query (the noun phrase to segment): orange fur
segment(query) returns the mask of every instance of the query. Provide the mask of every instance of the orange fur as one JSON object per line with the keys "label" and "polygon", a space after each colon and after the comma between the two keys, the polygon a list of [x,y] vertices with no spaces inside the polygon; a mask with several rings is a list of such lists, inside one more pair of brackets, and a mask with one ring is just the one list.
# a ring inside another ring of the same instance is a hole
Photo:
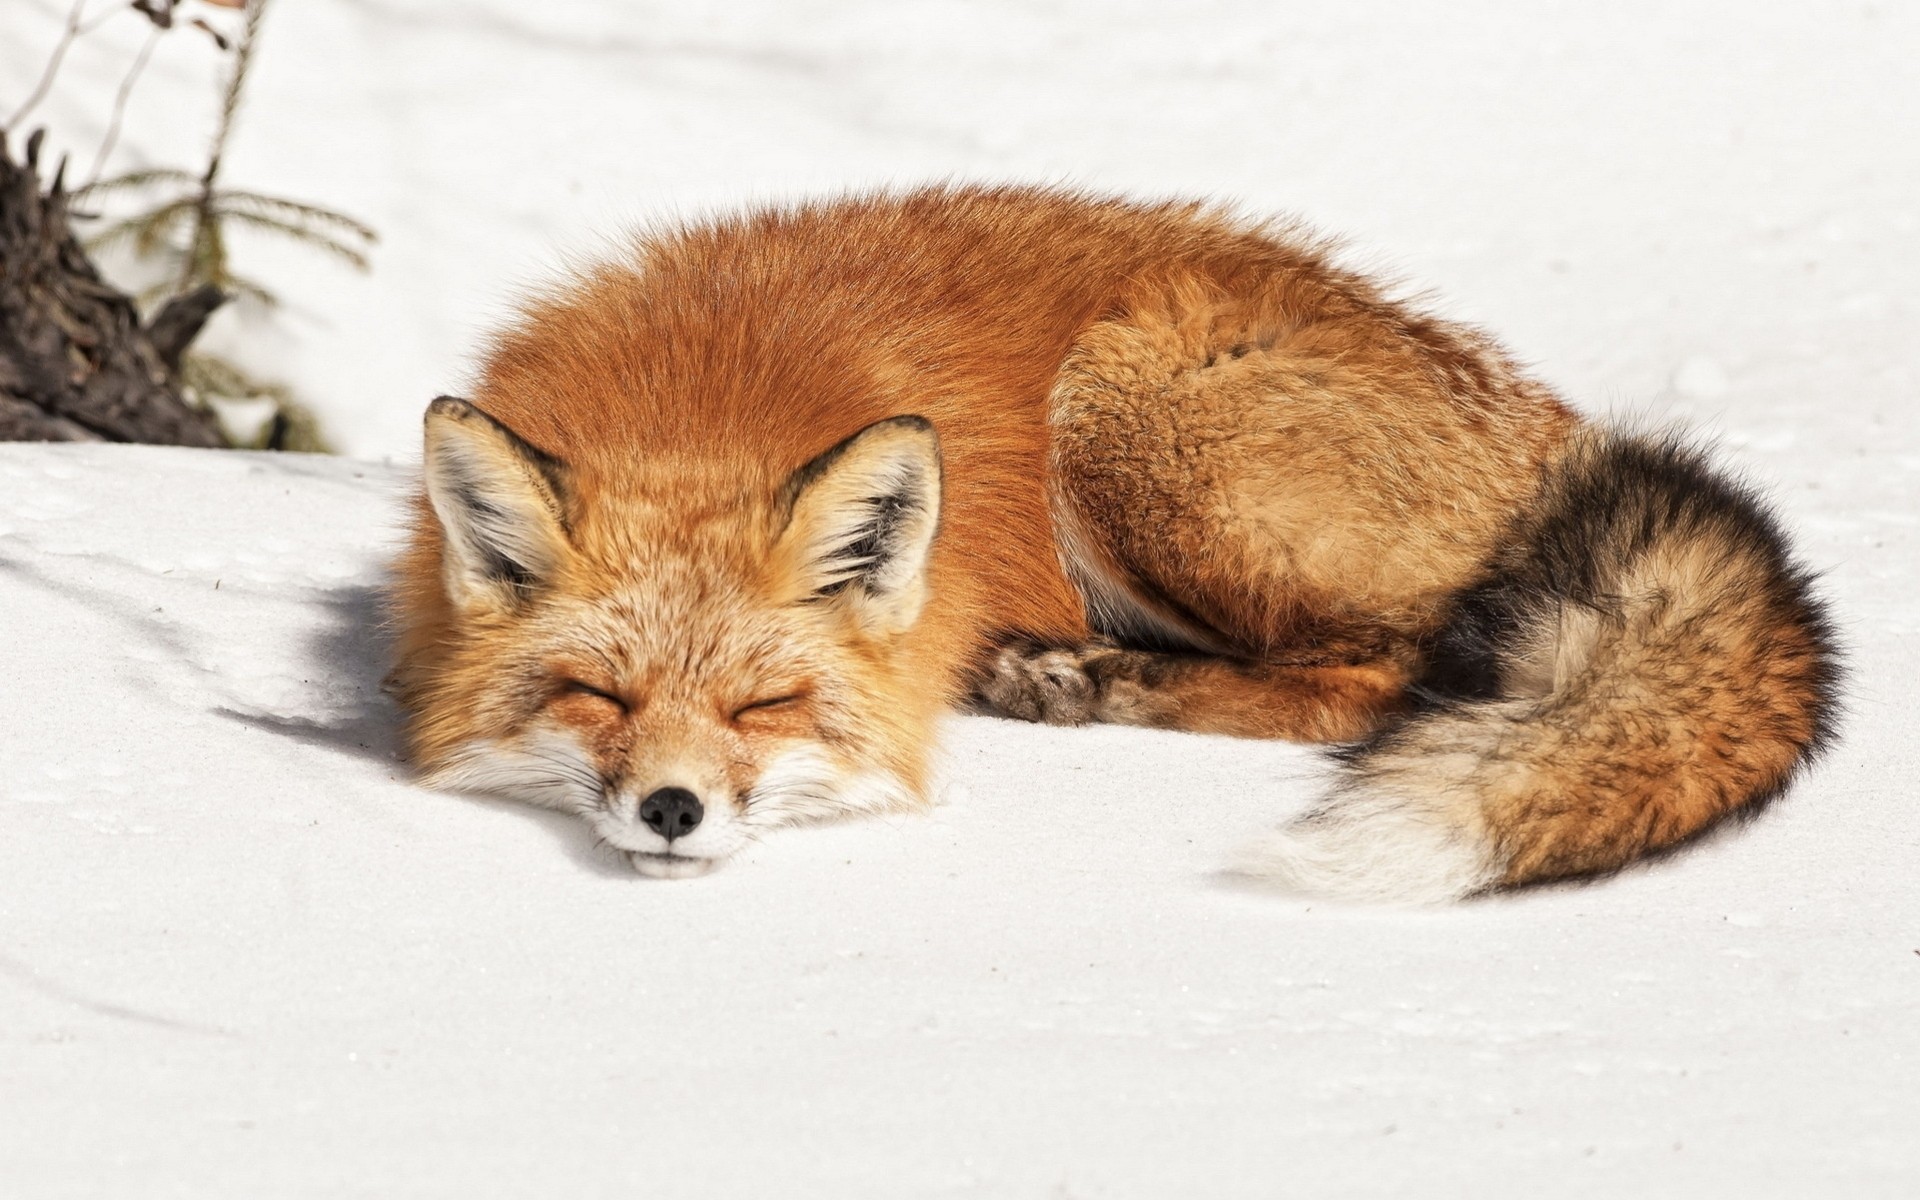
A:
{"label": "orange fur", "polygon": [[[522,787],[535,750],[599,780],[609,808],[670,782],[751,816],[757,780],[812,763],[807,789],[860,793],[862,805],[911,803],[922,794],[934,720],[967,699],[1034,720],[1109,720],[1256,736],[1353,741],[1404,717],[1408,687],[1576,439],[1577,418],[1484,336],[1397,302],[1291,229],[1250,225],[1197,204],[1144,205],[1037,189],[934,189],[763,212],[662,234],[537,300],[490,346],[471,410],[443,402],[430,422],[429,487],[393,591],[402,633],[397,674],[417,761],[452,782],[491,786],[461,765],[490,745],[521,755],[499,777]],[[1610,866],[1707,824],[1720,810],[1661,817],[1642,844],[1562,860],[1531,842],[1498,850],[1508,882]],[[1483,842],[1509,836],[1495,800],[1456,819]],[[770,689],[798,697],[734,719]]]}

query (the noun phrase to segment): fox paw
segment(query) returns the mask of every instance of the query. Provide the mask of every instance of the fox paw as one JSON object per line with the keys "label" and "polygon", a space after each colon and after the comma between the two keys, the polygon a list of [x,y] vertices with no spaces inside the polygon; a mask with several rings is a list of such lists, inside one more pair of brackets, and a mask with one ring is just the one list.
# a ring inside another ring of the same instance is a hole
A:
{"label": "fox paw", "polygon": [[975,699],[984,710],[1016,719],[1058,725],[1081,725],[1095,719],[1099,688],[1085,667],[1085,651],[1051,649],[1027,645],[1011,645],[999,650],[975,686]]}

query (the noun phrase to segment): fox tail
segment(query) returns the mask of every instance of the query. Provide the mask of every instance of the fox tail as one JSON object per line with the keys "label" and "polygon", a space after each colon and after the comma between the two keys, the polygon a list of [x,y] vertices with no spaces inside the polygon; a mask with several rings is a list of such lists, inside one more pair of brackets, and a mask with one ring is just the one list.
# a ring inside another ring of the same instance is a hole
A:
{"label": "fox tail", "polygon": [[1675,439],[1593,431],[1579,435],[1490,563],[1481,582],[1457,598],[1448,624],[1432,645],[1408,714],[1366,741],[1340,751],[1337,779],[1325,801],[1255,845],[1240,869],[1304,891],[1386,901],[1438,903],[1494,888],[1607,872],[1686,841],[1731,816],[1753,814],[1831,741],[1841,668],[1835,635],[1807,570],[1792,561],[1778,525],[1751,491],[1711,469],[1700,453]]}

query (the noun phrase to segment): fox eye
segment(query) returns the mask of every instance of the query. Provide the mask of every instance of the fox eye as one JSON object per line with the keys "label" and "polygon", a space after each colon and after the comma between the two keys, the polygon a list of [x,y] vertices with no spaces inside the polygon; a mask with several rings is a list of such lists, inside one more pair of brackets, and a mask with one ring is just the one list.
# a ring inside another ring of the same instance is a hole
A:
{"label": "fox eye", "polygon": [[606,702],[617,707],[623,713],[629,711],[630,706],[626,700],[613,693],[575,679],[568,678],[561,681],[561,694],[589,696]]}
{"label": "fox eye", "polygon": [[735,709],[730,719],[737,721],[747,714],[772,710],[796,704],[806,698],[806,692],[795,692],[756,700]]}

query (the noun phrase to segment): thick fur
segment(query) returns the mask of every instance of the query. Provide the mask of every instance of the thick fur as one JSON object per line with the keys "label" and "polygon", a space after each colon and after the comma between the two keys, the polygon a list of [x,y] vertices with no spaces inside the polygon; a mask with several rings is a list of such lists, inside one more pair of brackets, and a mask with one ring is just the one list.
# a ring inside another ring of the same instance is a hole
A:
{"label": "thick fur", "polygon": [[[1480,584],[1463,595],[1429,654],[1415,711],[1347,752],[1341,778],[1326,805],[1269,840],[1252,866],[1314,890],[1442,900],[1478,889],[1607,871],[1674,846],[1773,797],[1832,738],[1838,676],[1835,638],[1806,571],[1791,561],[1781,531],[1750,492],[1712,471],[1700,453],[1670,439],[1596,433],[1583,434],[1556,465]],[[1404,865],[1359,870],[1355,843]]]}
{"label": "thick fur", "polygon": [[[428,416],[427,483],[393,595],[402,635],[395,677],[416,758],[433,779],[569,806],[649,874],[696,874],[775,823],[922,804],[935,720],[957,704],[1060,724],[1102,720],[1246,736],[1356,743],[1329,803],[1257,848],[1247,869],[1319,890],[1415,901],[1622,866],[1777,791],[1827,734],[1834,680],[1831,640],[1802,573],[1753,499],[1674,445],[1596,433],[1482,333],[1435,319],[1336,265],[1313,239],[1190,204],[1138,204],[1038,189],[935,189],[764,212],[661,234],[533,303],[491,346],[472,401],[438,401]],[[711,815],[672,847],[638,818],[640,798],[661,786],[693,791]]]}

